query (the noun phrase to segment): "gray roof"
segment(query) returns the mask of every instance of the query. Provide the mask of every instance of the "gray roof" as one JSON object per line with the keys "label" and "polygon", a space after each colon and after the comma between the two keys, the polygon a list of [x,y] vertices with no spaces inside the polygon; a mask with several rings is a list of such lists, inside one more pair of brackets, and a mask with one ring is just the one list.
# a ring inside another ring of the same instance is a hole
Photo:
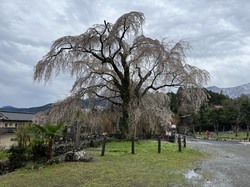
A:
{"label": "gray roof", "polygon": [[16,121],[32,121],[32,119],[33,119],[35,115],[32,113],[15,112],[2,111],[0,111],[0,120],[4,120],[7,121],[5,120]]}

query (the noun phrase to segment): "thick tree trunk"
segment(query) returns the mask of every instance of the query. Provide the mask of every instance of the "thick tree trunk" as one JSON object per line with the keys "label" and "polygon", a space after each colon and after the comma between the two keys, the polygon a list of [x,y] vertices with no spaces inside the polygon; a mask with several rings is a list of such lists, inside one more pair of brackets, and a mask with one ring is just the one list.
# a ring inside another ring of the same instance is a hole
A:
{"label": "thick tree trunk", "polygon": [[235,127],[235,135],[237,138],[238,134],[238,123]]}
{"label": "thick tree trunk", "polygon": [[122,123],[120,127],[122,139],[128,139],[129,137],[129,117],[130,117],[129,114],[131,99],[130,80],[130,71],[128,63],[126,61],[126,56],[122,54],[120,54],[121,56],[121,60],[124,71],[124,76],[121,80],[122,89],[120,90],[121,96],[123,102],[122,109]]}
{"label": "thick tree trunk", "polygon": [[125,139],[129,137],[129,112],[127,107],[123,107],[122,115],[122,119],[120,127],[121,135],[122,139]]}
{"label": "thick tree trunk", "polygon": [[48,160],[52,159],[53,145],[53,139],[49,139],[48,147],[47,154],[47,160]]}
{"label": "thick tree trunk", "polygon": [[218,124],[214,124],[214,132],[215,130],[217,137],[218,135]]}
{"label": "thick tree trunk", "polygon": [[130,104],[131,100],[129,88],[127,85],[129,85],[129,83],[126,83],[126,89],[124,89],[124,93],[122,93],[122,98],[123,102],[122,109],[122,121],[120,127],[120,128],[122,139],[126,139],[130,138],[129,135],[129,119],[130,115],[129,117]]}

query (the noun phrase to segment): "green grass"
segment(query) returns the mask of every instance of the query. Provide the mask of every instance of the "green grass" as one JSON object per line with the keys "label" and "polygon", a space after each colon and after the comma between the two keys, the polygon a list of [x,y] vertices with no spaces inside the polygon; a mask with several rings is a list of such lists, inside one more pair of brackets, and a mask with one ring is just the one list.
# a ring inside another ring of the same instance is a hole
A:
{"label": "green grass", "polygon": [[[241,140],[245,140],[246,138],[246,132],[238,132],[238,136],[235,136],[235,133],[227,133],[219,132],[218,135],[218,137],[216,133],[215,133],[210,134],[209,137],[213,138],[222,139],[226,139]],[[201,136],[198,132],[196,135],[198,137],[206,137],[205,133],[204,132]]]}
{"label": "green grass", "polygon": [[157,153],[157,142],[149,141],[142,141],[135,144],[135,155],[131,154],[131,142],[111,142],[106,145],[106,149],[105,156],[101,157],[101,148],[91,148],[84,150],[90,155],[94,156],[95,162],[87,163],[82,162],[62,163],[57,165],[47,166],[39,170],[35,170],[21,169],[17,171],[0,177],[0,186],[8,187],[9,186],[19,186],[17,187],[28,186],[42,187],[51,186],[144,186],[165,186],[173,184],[183,184],[184,180],[184,173],[190,168],[195,161],[205,158],[205,155],[197,151],[187,148],[180,153],[178,151],[177,144],[167,143],[162,142],[162,149],[160,154]]}

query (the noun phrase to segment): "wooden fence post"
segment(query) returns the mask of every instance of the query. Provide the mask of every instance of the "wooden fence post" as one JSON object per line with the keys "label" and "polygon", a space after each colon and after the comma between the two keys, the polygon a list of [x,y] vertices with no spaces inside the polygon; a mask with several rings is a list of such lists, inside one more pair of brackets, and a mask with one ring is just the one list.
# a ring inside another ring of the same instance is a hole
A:
{"label": "wooden fence post", "polygon": [[106,135],[104,135],[102,145],[102,149],[101,156],[104,156],[106,143]]}
{"label": "wooden fence post", "polygon": [[158,139],[158,153],[161,153],[161,136],[159,134]]}
{"label": "wooden fence post", "polygon": [[131,153],[134,154],[135,154],[134,145],[135,139],[133,135],[132,140],[132,144]]}
{"label": "wooden fence post", "polygon": [[179,134],[177,140],[178,138],[178,149],[180,153],[181,151],[181,136]]}
{"label": "wooden fence post", "polygon": [[183,139],[184,148],[186,148],[186,136],[184,134]]}

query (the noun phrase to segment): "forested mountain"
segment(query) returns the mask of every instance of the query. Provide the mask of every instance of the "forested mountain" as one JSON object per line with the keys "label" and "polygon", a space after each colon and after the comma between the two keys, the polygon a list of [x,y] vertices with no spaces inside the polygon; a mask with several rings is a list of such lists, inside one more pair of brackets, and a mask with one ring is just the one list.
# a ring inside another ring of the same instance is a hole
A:
{"label": "forested mountain", "polygon": [[[250,83],[248,84],[231,88],[219,88],[214,86],[206,88],[209,95],[210,95],[209,100],[209,104],[220,105],[221,105],[223,100],[227,99],[228,97],[233,98],[239,97],[243,94],[248,95],[250,96]],[[52,107],[53,103],[50,103],[45,105],[36,107],[24,108],[18,108],[11,106],[4,106],[0,108],[0,110],[6,111],[25,112],[32,113],[36,113],[47,110],[51,107]],[[172,101],[170,104],[171,106],[171,110],[175,113],[177,113],[178,108],[180,104],[180,98],[178,98],[178,94],[172,93],[167,94],[171,97]],[[102,107],[104,107],[107,105],[107,101],[100,99],[95,99],[95,105]],[[89,101],[86,99],[82,101],[83,103],[83,107],[88,109],[89,105]]]}
{"label": "forested mountain", "polygon": [[219,93],[217,93],[207,90],[207,92],[209,95],[209,97],[208,104],[215,105],[222,105],[222,102],[227,99],[229,99],[229,97]]}
{"label": "forested mountain", "polygon": [[53,104],[51,103],[49,104],[48,104],[41,106],[36,107],[24,108],[18,108],[10,106],[4,106],[0,108],[0,110],[5,111],[18,112],[22,112],[33,113],[35,114],[39,112],[44,111],[50,108]]}
{"label": "forested mountain", "polygon": [[[33,113],[35,114],[39,112],[44,111],[52,107],[53,103],[51,103],[41,106],[36,107],[22,108],[18,108],[11,106],[4,106],[0,108],[0,111],[5,111],[18,112],[22,112]],[[107,101],[106,101],[102,99],[95,99],[94,103],[96,104],[94,105],[101,107],[105,107],[107,105]],[[89,101],[90,100],[86,99],[82,101],[82,104],[83,108],[88,108],[89,106]]]}

